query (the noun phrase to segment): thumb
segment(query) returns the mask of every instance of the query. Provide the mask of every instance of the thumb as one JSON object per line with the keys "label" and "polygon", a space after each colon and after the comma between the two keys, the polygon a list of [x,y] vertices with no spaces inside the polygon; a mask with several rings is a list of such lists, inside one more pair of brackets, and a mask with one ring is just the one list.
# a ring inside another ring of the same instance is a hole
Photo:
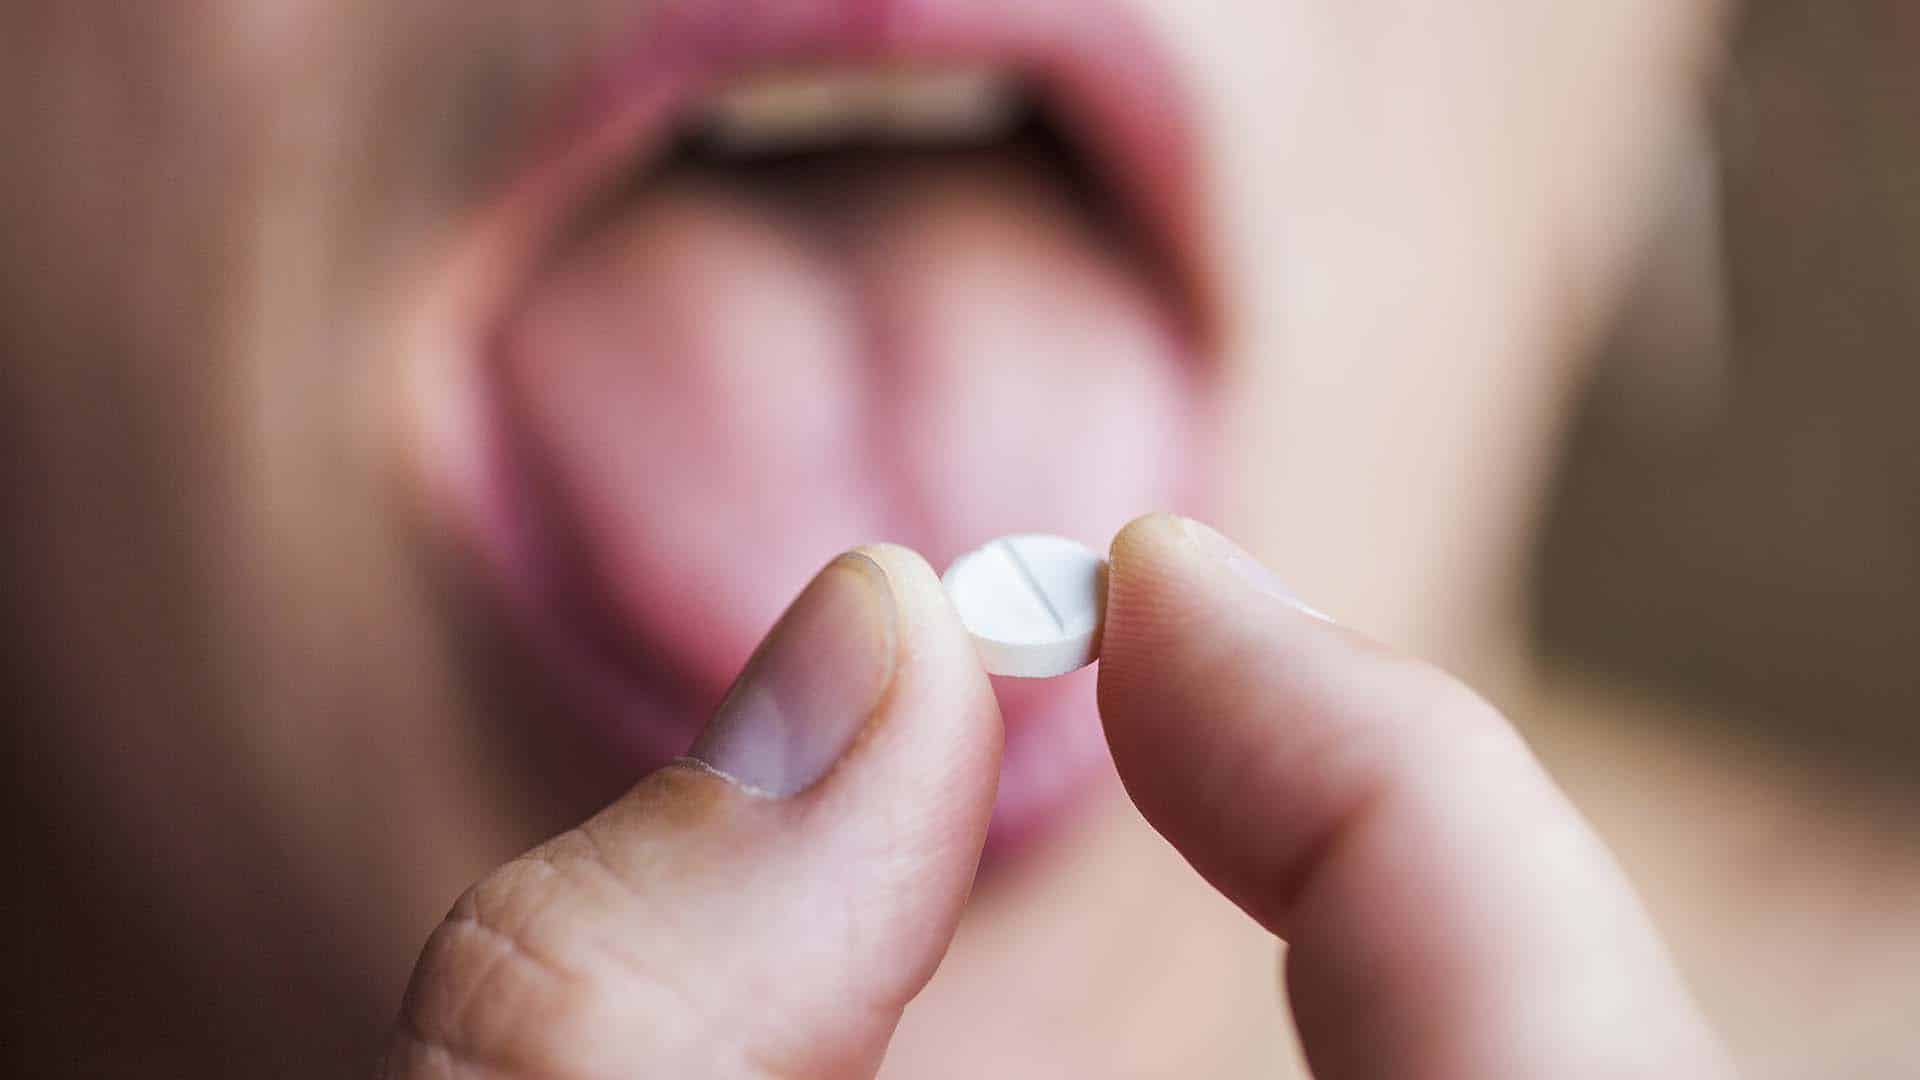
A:
{"label": "thumb", "polygon": [[598,816],[497,871],[465,894],[429,941],[414,975],[385,1067],[389,1077],[777,1076],[784,1078],[873,1075],[904,1007],[928,981],[950,941],[971,885],[994,800],[1002,734],[992,690],[934,574],[916,554],[884,545],[844,555],[819,574],[770,633],[686,760],[655,773]]}

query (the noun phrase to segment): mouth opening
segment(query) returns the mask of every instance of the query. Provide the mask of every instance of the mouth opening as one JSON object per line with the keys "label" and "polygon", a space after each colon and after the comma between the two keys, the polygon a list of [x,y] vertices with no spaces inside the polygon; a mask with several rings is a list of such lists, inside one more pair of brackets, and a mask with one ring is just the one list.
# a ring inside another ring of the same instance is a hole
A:
{"label": "mouth opening", "polygon": [[722,186],[794,208],[828,208],[860,194],[879,194],[887,177],[990,163],[1045,177],[1092,227],[1113,239],[1138,271],[1148,275],[1187,335],[1209,345],[1215,316],[1193,237],[1176,234],[1172,222],[1153,220],[1125,190],[1115,190],[1113,164],[1089,146],[1092,137],[1066,120],[1040,80],[1016,69],[981,65],[919,66],[857,65],[752,70],[734,76],[685,103],[660,137],[559,230],[560,248],[584,242],[624,209],[660,187]]}
{"label": "mouth opening", "polygon": [[[989,536],[1035,530],[1102,545],[1125,520],[1152,509],[1204,510],[1214,317],[1189,117],[1168,63],[1139,25],[1095,0],[926,5],[821,0],[811,18],[756,30],[757,0],[699,6],[715,20],[657,27],[589,93],[584,122],[565,126],[548,155],[476,222],[448,280],[422,394],[431,491],[465,538],[567,711],[599,734],[618,768],[639,772],[681,753],[782,606],[838,551],[877,539],[904,542],[938,566]],[[1008,735],[994,847],[1037,832],[1108,771],[1088,674],[1039,684],[997,683]]]}

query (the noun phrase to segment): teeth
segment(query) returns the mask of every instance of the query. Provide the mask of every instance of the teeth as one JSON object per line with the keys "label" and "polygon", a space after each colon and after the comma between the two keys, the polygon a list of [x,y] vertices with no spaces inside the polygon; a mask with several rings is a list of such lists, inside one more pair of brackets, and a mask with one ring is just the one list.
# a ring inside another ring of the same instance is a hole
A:
{"label": "teeth", "polygon": [[950,69],[836,69],[755,76],[725,88],[710,99],[695,127],[714,147],[730,154],[749,155],[800,152],[855,141],[972,145],[1004,139],[1021,119],[1024,96],[1019,79],[999,69],[954,68]]}

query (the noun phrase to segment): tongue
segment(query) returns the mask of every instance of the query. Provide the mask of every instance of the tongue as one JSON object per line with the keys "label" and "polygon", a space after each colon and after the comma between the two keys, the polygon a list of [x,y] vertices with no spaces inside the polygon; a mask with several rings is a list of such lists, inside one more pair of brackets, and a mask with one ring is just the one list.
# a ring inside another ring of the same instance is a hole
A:
{"label": "tongue", "polygon": [[939,568],[955,554],[1005,531],[1054,531],[1101,546],[1130,515],[1180,501],[1190,462],[1196,378],[1149,275],[1046,169],[1027,161],[982,157],[876,167],[870,161],[811,166],[766,185],[732,172],[674,176],[656,184],[536,282],[502,348],[510,422],[544,503],[546,525],[575,594],[625,661],[672,683],[694,706],[712,703],[787,601],[837,551],[881,538],[917,547]]}

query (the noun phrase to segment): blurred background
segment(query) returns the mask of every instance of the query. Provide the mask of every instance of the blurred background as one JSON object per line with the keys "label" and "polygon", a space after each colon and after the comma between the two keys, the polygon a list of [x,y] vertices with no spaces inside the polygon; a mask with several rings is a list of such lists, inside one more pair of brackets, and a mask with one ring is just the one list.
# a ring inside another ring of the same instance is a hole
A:
{"label": "blurred background", "polygon": [[1673,168],[1667,224],[1603,353],[1568,441],[1532,569],[1530,662],[1505,696],[1550,765],[1602,828],[1642,887],[1706,1003],[1755,1077],[1882,1078],[1920,1076],[1920,415],[1920,6],[1904,0],[1817,4],[1759,0],[1739,15],[1723,84]]}
{"label": "blurred background", "polygon": [[[1522,632],[1468,665],[1473,681],[1504,707],[1627,865],[1713,1019],[1755,1080],[1896,1080],[1920,1075],[1920,361],[1920,0],[1742,0],[1734,17],[1721,79],[1671,162],[1659,234],[1635,276],[1636,290],[1604,336],[1558,460],[1550,500],[1527,562]],[[75,961],[67,944],[33,934],[36,919],[60,926],[109,873],[83,858],[14,921],[11,999],[0,1005],[0,1074],[6,1074],[7,1032],[50,1030],[33,1010],[83,1000],[96,1027],[115,1032],[124,984],[144,978],[173,996],[173,969],[125,970],[130,939],[178,914],[155,903],[80,934],[95,951]],[[16,864],[45,867],[86,846],[35,829],[33,787],[58,788],[63,774],[10,744],[21,777],[0,801]],[[265,911],[259,969],[290,955],[305,965],[338,943],[282,931],[303,912],[235,893],[244,912]],[[237,836],[264,845],[288,893],[300,888],[297,835],[210,801]],[[164,581],[115,599],[136,626],[154,609],[193,611],[188,582]],[[356,859],[368,853],[345,841],[370,819],[334,797],[298,806]],[[344,738],[308,749],[362,761],[378,740],[346,724]],[[357,885],[322,897],[343,912],[371,907]],[[1269,1024],[1270,969],[1261,966],[1253,1003]],[[350,995],[318,979],[300,991],[332,1004]],[[128,730],[129,760],[165,733]],[[356,698],[322,704],[354,717],[379,711]],[[257,849],[234,844],[217,866],[241,865]],[[345,621],[312,629],[329,641],[353,637]],[[181,873],[214,882],[246,877],[196,867]],[[309,459],[292,454],[276,466],[302,476]],[[174,293],[158,288],[154,304],[171,318]],[[129,511],[130,529],[167,532]],[[108,553],[136,579],[143,562]],[[210,966],[195,976],[219,985],[227,973]],[[120,402],[77,380],[75,393]],[[0,422],[0,446],[21,437]],[[340,463],[316,456],[315,476]],[[197,705],[197,684],[175,696]],[[192,546],[166,534],[154,546]],[[118,166],[98,171],[117,187]]]}

